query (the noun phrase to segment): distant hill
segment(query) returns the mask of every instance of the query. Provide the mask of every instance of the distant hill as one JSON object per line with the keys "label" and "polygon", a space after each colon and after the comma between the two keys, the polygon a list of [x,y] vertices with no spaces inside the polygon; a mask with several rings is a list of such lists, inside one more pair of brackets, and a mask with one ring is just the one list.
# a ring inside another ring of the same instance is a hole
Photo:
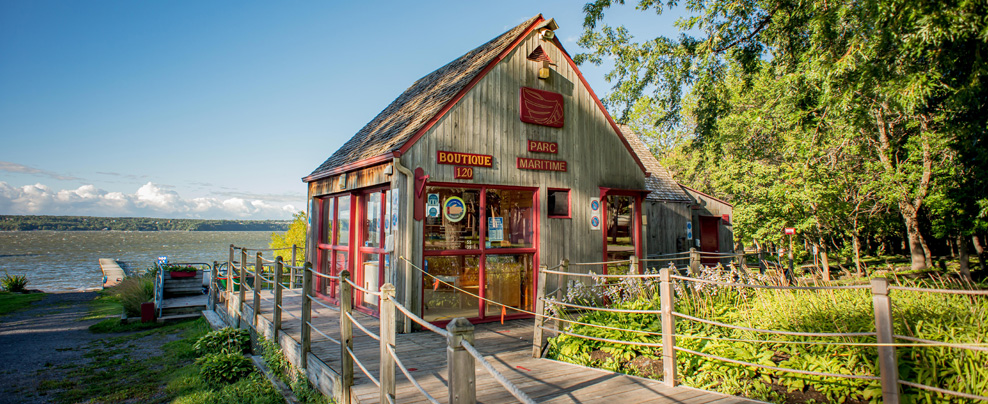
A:
{"label": "distant hill", "polygon": [[195,219],[176,219],[129,217],[56,216],[31,215],[0,215],[0,231],[60,230],[65,231],[100,230],[141,231],[277,231],[282,232],[288,230],[291,220],[217,220]]}

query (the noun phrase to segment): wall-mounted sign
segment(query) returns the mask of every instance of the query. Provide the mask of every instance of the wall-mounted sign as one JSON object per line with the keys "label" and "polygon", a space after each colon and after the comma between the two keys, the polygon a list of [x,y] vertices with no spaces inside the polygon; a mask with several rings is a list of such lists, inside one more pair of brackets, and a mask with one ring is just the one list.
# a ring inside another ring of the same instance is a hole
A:
{"label": "wall-mounted sign", "polygon": [[693,237],[693,231],[692,222],[687,222],[686,225],[686,238],[688,239],[692,239]]}
{"label": "wall-mounted sign", "polygon": [[730,214],[723,214],[722,217],[723,222],[726,224],[730,224]]}
{"label": "wall-mounted sign", "polygon": [[471,167],[466,167],[458,166],[454,168],[454,179],[473,179],[474,173],[474,169]]}
{"label": "wall-mounted sign", "polygon": [[558,128],[562,128],[564,120],[564,100],[561,94],[524,87],[520,89],[520,120],[523,122]]}
{"label": "wall-mounted sign", "polygon": [[554,142],[548,142],[532,140],[527,140],[528,152],[547,153],[558,154],[558,144]]}
{"label": "wall-mounted sign", "polygon": [[489,217],[488,221],[487,242],[496,242],[503,241],[503,217]]}
{"label": "wall-mounted sign", "polygon": [[464,200],[458,197],[449,197],[443,204],[443,214],[446,219],[453,223],[458,222],[466,216],[466,206]]}
{"label": "wall-mounted sign", "polygon": [[440,213],[440,201],[439,194],[428,194],[426,206],[426,217],[433,218],[439,217]]}
{"label": "wall-mounted sign", "polygon": [[439,164],[459,165],[485,167],[492,167],[493,160],[493,156],[487,155],[441,151],[437,151],[437,160]]}
{"label": "wall-mounted sign", "polygon": [[551,160],[536,159],[517,157],[517,168],[531,170],[552,171],[567,172],[567,161]]}
{"label": "wall-mounted sign", "polygon": [[590,218],[591,230],[601,230],[601,224],[602,220],[601,215],[601,207],[600,198],[590,198]]}
{"label": "wall-mounted sign", "polygon": [[784,234],[789,235],[794,235],[795,233],[795,229],[793,228],[784,228]]}
{"label": "wall-mounted sign", "polygon": [[391,203],[392,209],[390,217],[391,224],[391,228],[393,231],[397,229],[399,216],[399,188],[393,188],[391,194]]}

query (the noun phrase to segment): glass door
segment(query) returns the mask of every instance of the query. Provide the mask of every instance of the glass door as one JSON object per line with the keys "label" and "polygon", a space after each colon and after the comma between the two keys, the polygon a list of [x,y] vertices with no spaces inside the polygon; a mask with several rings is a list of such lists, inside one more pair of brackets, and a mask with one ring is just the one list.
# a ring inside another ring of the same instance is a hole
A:
{"label": "glass door", "polygon": [[[321,198],[319,239],[318,248],[318,272],[336,276],[343,270],[351,270],[349,254],[350,246],[350,224],[352,219],[351,204],[351,198],[349,194]],[[338,296],[339,286],[338,282],[319,277],[316,281],[316,291],[331,301],[338,304]]]}
{"label": "glass door", "polygon": [[[604,261],[611,261],[627,260],[638,253],[639,239],[639,200],[637,196],[629,195],[607,195],[604,199],[606,231],[604,235]],[[628,265],[609,265],[604,268],[607,274],[622,274],[628,271]]]}
{"label": "glass door", "polygon": [[[385,257],[385,229],[386,205],[389,198],[389,189],[377,189],[361,194],[358,199],[359,211],[359,230],[357,250],[359,259],[354,272],[353,282],[370,291],[377,291],[384,282],[384,270],[387,263]],[[376,315],[379,310],[379,297],[354,290],[354,306],[359,310]]]}

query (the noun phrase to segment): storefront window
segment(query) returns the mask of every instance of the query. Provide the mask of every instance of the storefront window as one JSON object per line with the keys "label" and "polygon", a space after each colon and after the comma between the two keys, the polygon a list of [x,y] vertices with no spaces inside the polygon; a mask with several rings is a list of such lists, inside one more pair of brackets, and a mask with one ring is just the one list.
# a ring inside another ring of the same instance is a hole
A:
{"label": "storefront window", "polygon": [[479,213],[480,191],[475,189],[434,187],[429,187],[427,193],[426,216],[424,226],[425,250],[466,250],[479,248],[480,230],[480,217]]}
{"label": "storefront window", "polygon": [[362,246],[367,247],[380,248],[381,208],[381,192],[374,192],[366,195],[367,200],[366,205]]}
{"label": "storefront window", "polygon": [[[368,291],[379,291],[379,273],[380,267],[379,254],[371,254],[365,253],[360,255],[362,256],[362,264],[361,268],[362,272],[357,278],[362,280],[361,286]],[[378,296],[363,293],[358,291],[356,293],[360,295],[358,305],[376,312],[378,304]]]}
{"label": "storefront window", "polygon": [[478,256],[433,256],[425,258],[425,269],[429,275],[423,276],[423,318],[428,321],[440,321],[451,320],[457,317],[474,317],[478,316],[479,304],[478,299],[460,292],[451,286],[479,295],[479,277],[480,273]]}
{"label": "storefront window", "polygon": [[323,222],[319,239],[321,243],[328,244],[332,244],[332,232],[334,221],[334,204],[335,198],[327,198],[323,200],[323,208],[321,211]]}
{"label": "storefront window", "polygon": [[338,198],[337,206],[337,232],[336,245],[345,246],[349,246],[350,226],[350,198],[347,196]]}
{"label": "storefront window", "polygon": [[486,194],[486,209],[487,225],[486,248],[532,248],[534,235],[534,217],[535,213],[533,207],[534,191],[522,190],[487,189]]}
{"label": "storefront window", "polygon": [[[485,265],[485,298],[512,307],[520,309],[527,309],[531,307],[532,295],[533,254],[520,254],[516,255],[487,255]],[[487,303],[486,312],[488,316],[499,316],[502,312],[502,306]],[[504,314],[508,315],[520,313],[507,308]]]}

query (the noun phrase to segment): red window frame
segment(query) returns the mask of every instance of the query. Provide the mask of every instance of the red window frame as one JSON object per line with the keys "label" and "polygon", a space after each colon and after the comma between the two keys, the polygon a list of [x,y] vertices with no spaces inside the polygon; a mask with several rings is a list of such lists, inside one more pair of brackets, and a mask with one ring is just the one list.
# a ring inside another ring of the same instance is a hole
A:
{"label": "red window frame", "polygon": [[[425,257],[438,256],[478,256],[479,272],[479,295],[486,298],[486,256],[492,255],[533,254],[533,261],[532,296],[536,296],[537,290],[540,247],[540,221],[539,188],[535,187],[493,185],[487,184],[470,184],[447,182],[426,182],[425,187],[440,187],[478,189],[481,196],[479,209],[482,213],[479,223],[480,230],[479,249],[435,250],[426,250],[425,245],[424,228],[422,237],[423,261]],[[487,231],[486,200],[487,189],[533,191],[533,247],[527,248],[486,248]],[[499,320],[501,316],[488,317],[486,303],[481,300],[478,309],[478,317],[469,317],[480,322],[487,322]],[[504,320],[524,318],[530,318],[531,314],[519,313],[504,316]],[[450,320],[431,322],[438,326],[445,326]],[[424,288],[420,293],[420,302],[424,302]],[[420,207],[424,218],[424,204]],[[420,267],[424,267],[424,263],[420,263]]]}
{"label": "red window frame", "polygon": [[[635,255],[641,258],[643,245],[642,240],[642,213],[641,208],[643,196],[643,192],[634,190],[625,190],[600,187],[600,196],[602,216],[602,262],[608,262],[607,241],[608,237],[607,224],[608,223],[607,212],[608,196],[631,196],[635,198],[634,207],[634,227],[632,231],[635,248]],[[639,261],[638,268],[639,275],[643,273],[644,265]],[[608,266],[603,264],[603,273],[608,274]]]}
{"label": "red window frame", "polygon": [[[317,199],[320,214],[317,221],[318,225],[317,232],[319,239],[317,245],[317,252],[318,272],[337,277],[336,265],[338,253],[346,254],[349,259],[345,269],[353,273],[353,261],[350,252],[354,237],[353,225],[355,217],[354,200],[352,192],[342,193],[324,196]],[[350,203],[349,214],[350,231],[348,235],[348,244],[344,246],[339,245],[337,226],[339,222],[339,199],[348,198]],[[338,305],[339,301],[338,294],[338,282],[319,277],[316,290],[318,296]],[[332,215],[332,228],[325,229],[326,223],[325,216]],[[333,211],[327,212],[328,200],[333,200]],[[321,292],[328,281],[329,285],[329,295]],[[327,261],[324,254],[331,254],[328,263],[328,268],[323,267]],[[329,240],[322,239],[327,233],[329,236]]]}
{"label": "red window frame", "polygon": [[[356,196],[358,211],[358,222],[351,222],[352,240],[358,240],[356,247],[356,254],[350,256],[350,266],[355,269],[359,259],[359,273],[355,270],[351,270],[354,279],[365,279],[366,274],[363,272],[364,254],[376,254],[378,266],[378,283],[367,290],[376,291],[384,282],[386,246],[386,238],[384,222],[388,219],[386,215],[389,199],[387,195],[388,186],[384,186],[363,190]],[[367,219],[367,201],[372,193],[380,193],[380,200],[378,230],[378,247],[366,247],[362,245],[365,229],[364,223]],[[378,318],[379,313],[360,304],[363,300],[363,292],[354,289],[353,294],[355,309]],[[356,232],[353,231],[353,223],[359,224]]]}

